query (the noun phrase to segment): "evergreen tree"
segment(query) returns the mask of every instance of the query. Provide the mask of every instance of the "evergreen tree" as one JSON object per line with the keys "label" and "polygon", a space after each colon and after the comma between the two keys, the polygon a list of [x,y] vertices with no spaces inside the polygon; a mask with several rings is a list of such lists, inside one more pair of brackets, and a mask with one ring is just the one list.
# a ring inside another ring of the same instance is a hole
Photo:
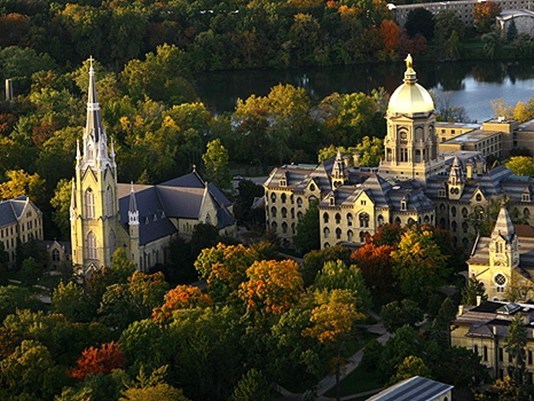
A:
{"label": "evergreen tree", "polygon": [[516,38],[517,40],[518,33],[517,26],[516,28],[515,20],[512,18],[506,34],[507,40],[509,42],[513,42]]}
{"label": "evergreen tree", "polygon": [[527,331],[523,323],[522,316],[517,313],[514,317],[510,326],[508,334],[505,339],[505,348],[512,360],[512,364],[509,365],[508,372],[516,384],[520,386],[524,384],[527,372],[526,367],[525,349],[527,342]]}
{"label": "evergreen tree", "polygon": [[320,246],[320,235],[319,212],[317,202],[311,202],[309,208],[297,225],[296,229],[297,233],[294,237],[294,245],[301,253],[305,253],[314,249],[318,249]]}
{"label": "evergreen tree", "polygon": [[272,400],[272,391],[269,383],[261,371],[253,368],[243,375],[235,387],[229,401],[268,401]]}

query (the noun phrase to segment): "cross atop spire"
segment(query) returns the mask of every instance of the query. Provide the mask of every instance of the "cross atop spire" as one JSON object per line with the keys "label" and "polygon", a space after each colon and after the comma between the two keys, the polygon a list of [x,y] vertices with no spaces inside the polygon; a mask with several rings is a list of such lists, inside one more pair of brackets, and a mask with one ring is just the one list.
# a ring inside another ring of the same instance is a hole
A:
{"label": "cross atop spire", "polygon": [[92,73],[94,73],[93,64],[94,59],[91,54],[88,59],[88,60],[90,64],[89,72]]}

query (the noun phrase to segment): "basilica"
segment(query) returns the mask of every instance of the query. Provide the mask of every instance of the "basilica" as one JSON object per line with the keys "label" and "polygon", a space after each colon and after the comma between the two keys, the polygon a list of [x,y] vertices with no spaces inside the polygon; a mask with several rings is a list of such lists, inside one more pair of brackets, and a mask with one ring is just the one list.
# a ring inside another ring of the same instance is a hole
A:
{"label": "basilica", "polygon": [[117,167],[113,142],[109,143],[102,123],[96,88],[94,68],[90,66],[86,124],[83,135],[83,143],[77,147],[75,177],[72,183],[72,192],[70,209],[72,260],[74,266],[83,267],[86,272],[110,265],[113,253],[119,247],[123,247],[138,269],[145,271],[158,264],[165,262],[170,241],[177,236],[190,238],[196,225],[200,223],[215,225],[221,235],[234,235],[236,228],[231,203],[215,185],[204,181],[194,168],[191,173],[157,185],[122,184],[117,182]]}
{"label": "basilica", "polygon": [[340,244],[355,246],[364,242],[367,234],[374,234],[379,226],[386,223],[394,223],[402,226],[412,224],[431,224],[450,231],[452,240],[469,255],[478,235],[478,227],[491,206],[506,201],[510,214],[517,220],[527,224],[534,224],[532,194],[534,179],[515,175],[504,166],[490,167],[486,162],[486,155],[506,156],[519,137],[526,143],[534,137],[531,125],[521,126],[505,120],[489,121],[482,125],[445,123],[436,122],[435,107],[432,98],[426,89],[418,83],[412,60],[408,55],[403,82],[390,97],[386,115],[387,133],[384,142],[385,152],[378,169],[358,165],[358,155],[344,155],[338,152],[336,157],[314,166],[304,165],[286,165],[273,169],[265,183],[265,210],[268,229],[275,233],[286,246],[291,246],[298,222],[313,202],[317,202],[319,211],[320,243],[322,248]]}

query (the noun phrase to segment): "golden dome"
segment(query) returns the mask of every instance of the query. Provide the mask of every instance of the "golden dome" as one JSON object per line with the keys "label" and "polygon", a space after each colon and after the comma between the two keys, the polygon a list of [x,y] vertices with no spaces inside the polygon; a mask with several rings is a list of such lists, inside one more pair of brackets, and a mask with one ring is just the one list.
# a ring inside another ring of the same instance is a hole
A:
{"label": "golden dome", "polygon": [[413,67],[413,61],[411,55],[409,54],[406,59],[406,66],[407,68],[404,75],[404,83],[397,88],[390,97],[388,108],[389,113],[411,114],[416,113],[424,113],[434,111],[434,104],[432,98],[427,90],[417,83],[416,73]]}

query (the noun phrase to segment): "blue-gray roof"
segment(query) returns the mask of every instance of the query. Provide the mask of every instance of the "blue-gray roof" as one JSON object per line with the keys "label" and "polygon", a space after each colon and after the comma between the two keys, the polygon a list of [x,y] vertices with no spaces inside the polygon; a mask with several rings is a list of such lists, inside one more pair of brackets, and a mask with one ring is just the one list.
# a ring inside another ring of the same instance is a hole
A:
{"label": "blue-gray roof", "polygon": [[414,376],[389,387],[372,397],[367,399],[367,401],[431,401],[451,390],[452,390],[453,386],[422,377],[418,376]]}
{"label": "blue-gray roof", "polygon": [[[158,185],[133,185],[139,216],[139,227],[140,243],[143,245],[153,241],[173,234],[178,231],[170,219],[198,219],[204,197],[206,193],[206,185],[208,188],[207,195],[212,197],[217,208],[218,228],[223,228],[235,223],[235,219],[228,209],[231,203],[221,191],[213,184],[206,184],[196,172],[192,173],[170,180]],[[128,226],[128,211],[132,186],[128,184],[118,184],[121,223],[126,229]]]}
{"label": "blue-gray roof", "polygon": [[22,214],[26,203],[30,200],[25,196],[19,196],[19,197],[1,202],[0,203],[0,227],[15,224]]}

